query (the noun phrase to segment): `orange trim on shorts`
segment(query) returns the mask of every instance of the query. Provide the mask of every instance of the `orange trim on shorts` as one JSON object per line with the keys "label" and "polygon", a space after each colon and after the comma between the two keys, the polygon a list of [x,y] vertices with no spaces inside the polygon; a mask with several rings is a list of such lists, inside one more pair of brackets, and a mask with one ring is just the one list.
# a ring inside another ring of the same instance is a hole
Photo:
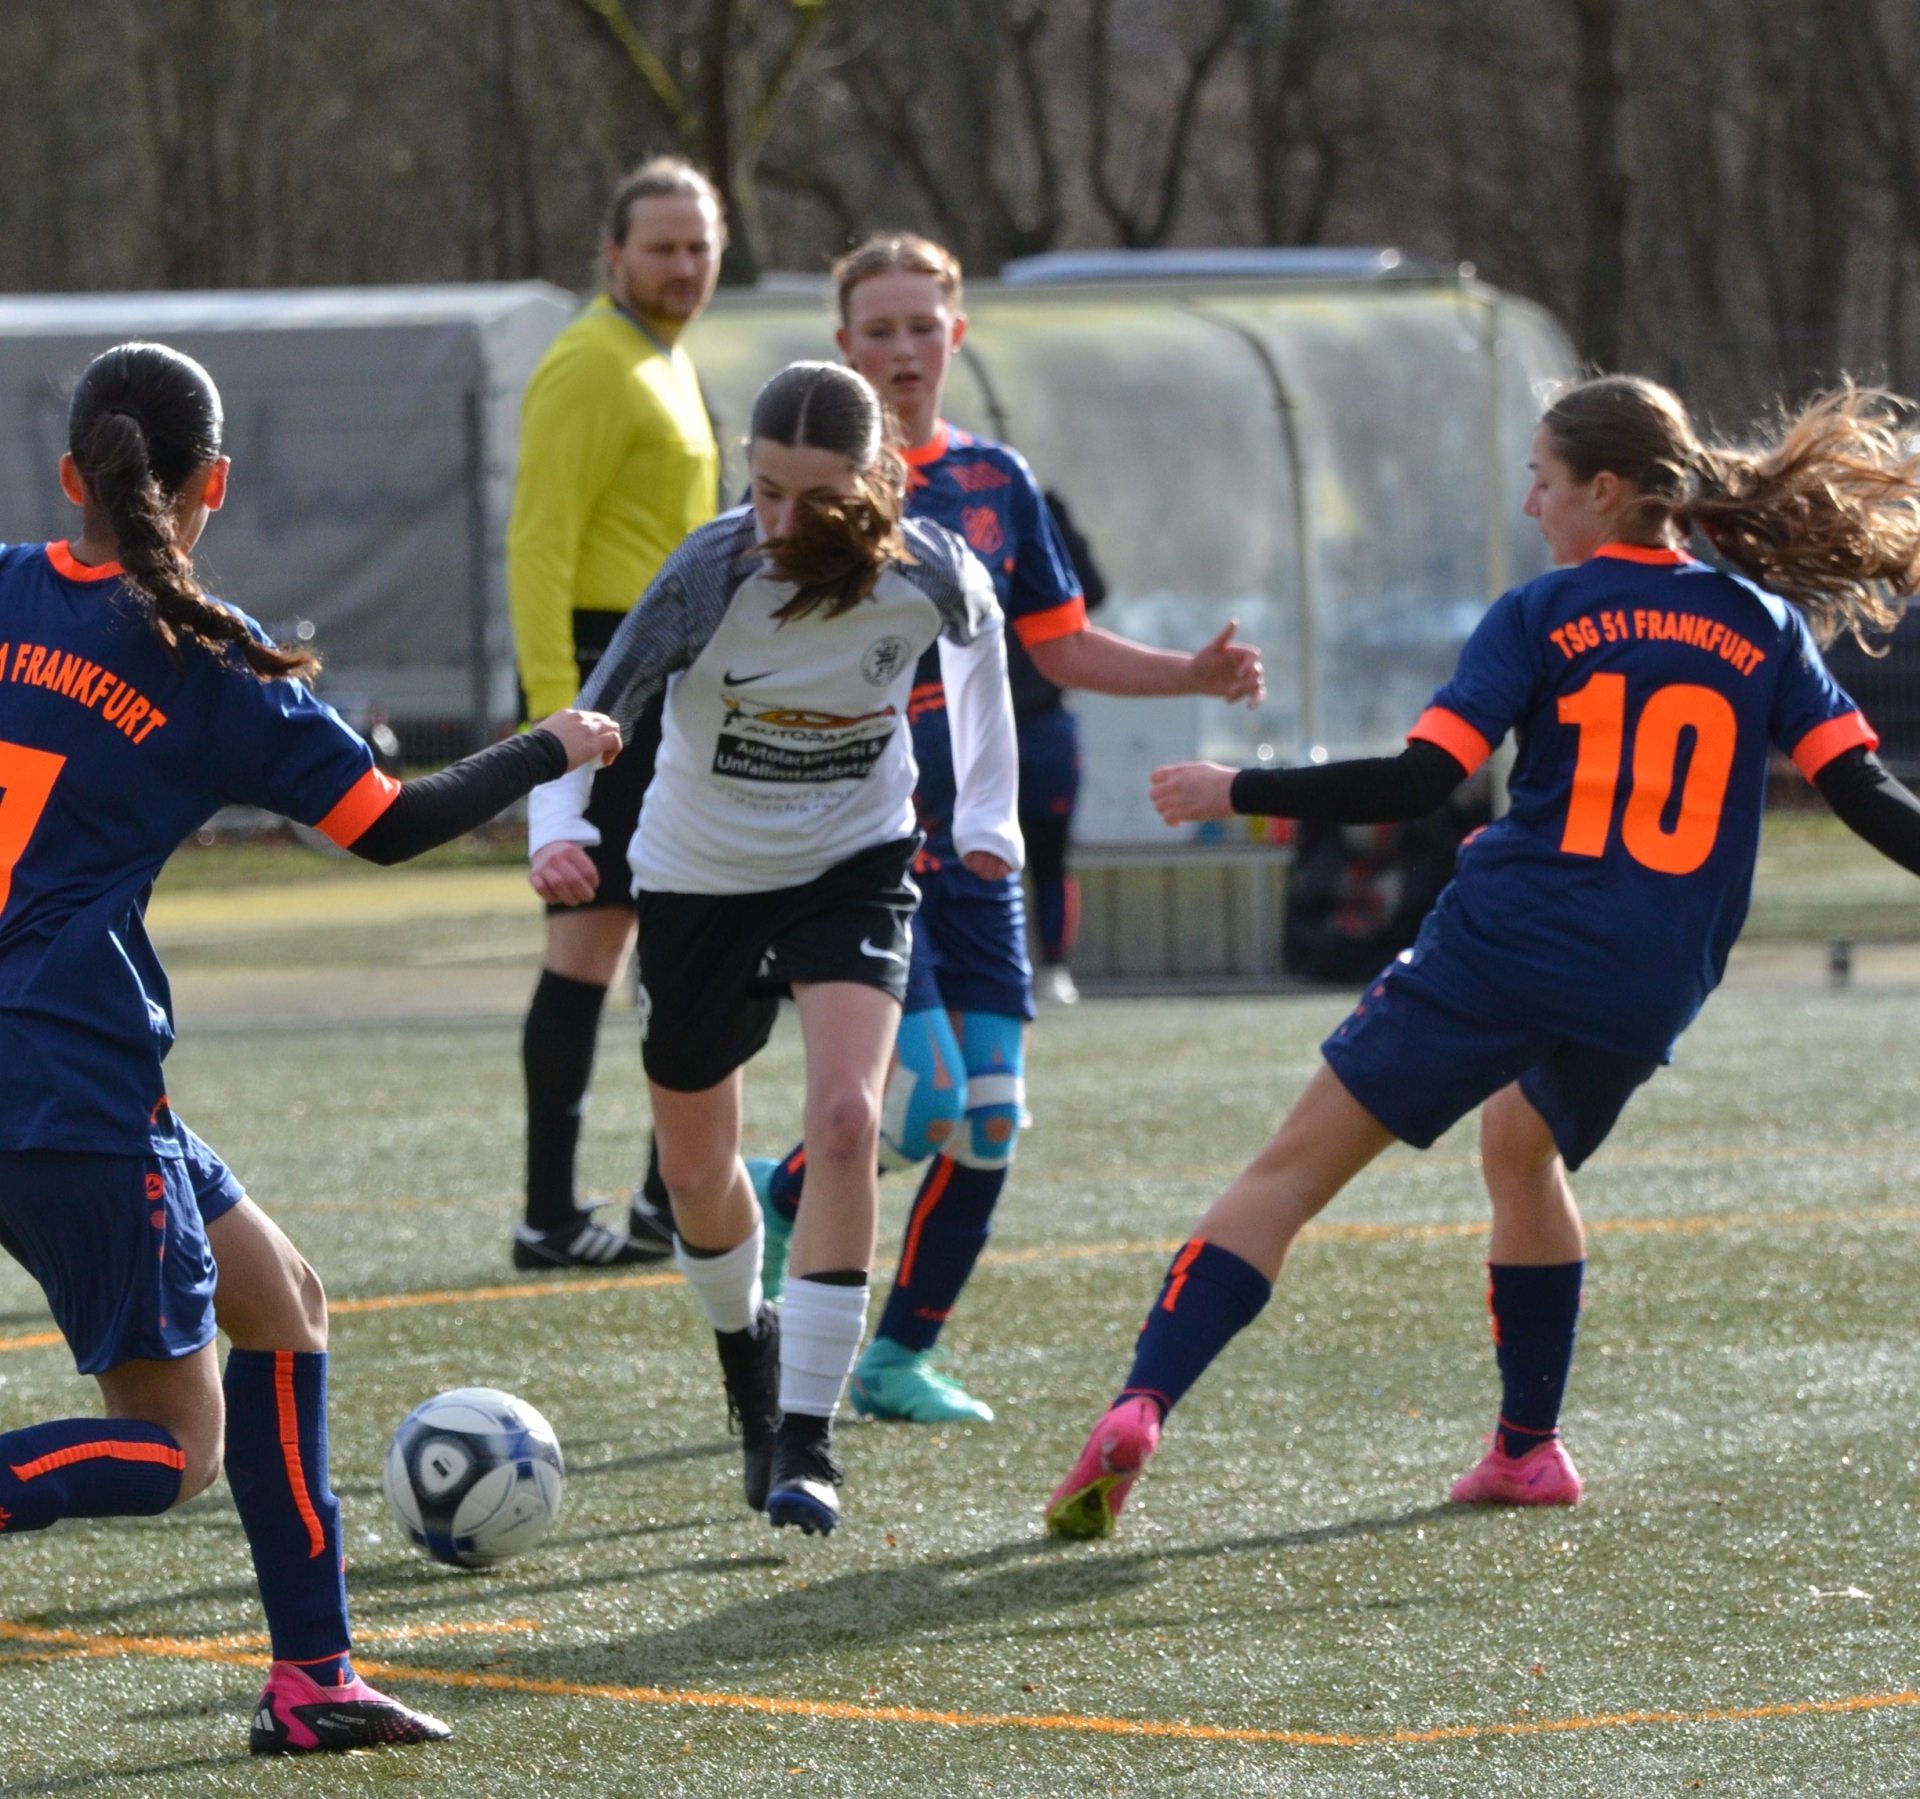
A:
{"label": "orange trim on shorts", "polygon": [[377,768],[369,768],[318,823],[315,828],[342,848],[348,848],[385,812],[398,796],[401,784]]}
{"label": "orange trim on shorts", "polygon": [[1853,747],[1862,747],[1870,751],[1878,747],[1879,737],[1861,712],[1856,711],[1827,721],[1805,734],[1791,752],[1792,760],[1810,782],[1834,759]]}
{"label": "orange trim on shorts", "polygon": [[310,1499],[298,1439],[298,1420],[293,1381],[293,1351],[275,1351],[275,1383],[280,1443],[287,1475],[296,1507],[309,1535],[311,1560],[323,1554],[325,1547],[324,1532]]}
{"label": "orange trim on shorts", "polygon": [[1423,740],[1432,742],[1459,761],[1470,775],[1488,759],[1492,748],[1487,739],[1470,723],[1449,709],[1434,706],[1427,709],[1408,733],[1408,741]]}
{"label": "orange trim on shorts", "polygon": [[1180,1294],[1186,1283],[1191,1266],[1206,1245],[1204,1239],[1195,1236],[1184,1245],[1170,1268],[1165,1294],[1160,1303],[1162,1309],[1170,1313],[1174,1311]]}
{"label": "orange trim on shorts", "polygon": [[93,1442],[71,1445],[21,1465],[13,1465],[10,1471],[17,1479],[28,1481],[50,1472],[88,1460],[106,1458],[132,1462],[157,1463],[181,1473],[185,1465],[184,1453],[178,1448],[156,1443],[101,1440]]}
{"label": "orange trim on shorts", "polygon": [[955,1164],[951,1157],[940,1156],[915,1206],[904,1245],[895,1284],[901,1286],[910,1284],[919,1240],[924,1224],[950,1182]]}

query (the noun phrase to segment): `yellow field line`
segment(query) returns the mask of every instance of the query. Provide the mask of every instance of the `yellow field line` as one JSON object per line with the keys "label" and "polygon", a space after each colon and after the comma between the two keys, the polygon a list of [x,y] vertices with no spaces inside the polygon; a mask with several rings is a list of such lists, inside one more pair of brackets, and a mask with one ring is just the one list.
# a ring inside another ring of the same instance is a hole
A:
{"label": "yellow field line", "polygon": [[[670,1707],[734,1710],[770,1715],[967,1728],[1041,1731],[1307,1747],[1366,1748],[1662,1725],[1691,1725],[1865,1712],[1920,1704],[1920,1692],[1907,1690],[1697,1710],[1635,1710],[1532,1720],[1472,1722],[1369,1733],[1212,1725],[1181,1720],[1152,1720],[1074,1713],[986,1713],[690,1689],[670,1689],[541,1679],[481,1670],[446,1669],[355,1659],[359,1671],[372,1678],[456,1688]],[[28,1646],[21,1658],[36,1660],[141,1655],[263,1667],[270,1657],[235,1646],[232,1639],[97,1636],[0,1620],[0,1638]]]}
{"label": "yellow field line", "polygon": [[[655,1272],[553,1281],[523,1282],[330,1300],[329,1311],[335,1317],[428,1307],[538,1299],[683,1284],[678,1272]],[[1920,1207],[1772,1212],[1708,1213],[1678,1216],[1587,1220],[1588,1234],[1704,1234],[1731,1229],[1920,1221]],[[1434,1240],[1484,1235],[1489,1227],[1485,1219],[1420,1223],[1340,1221],[1309,1224],[1301,1234],[1301,1242],[1374,1242]],[[1168,1239],[1077,1245],[1054,1245],[984,1253],[982,1263],[1009,1265],[1143,1255],[1168,1255],[1180,1249],[1183,1239]],[[64,1341],[59,1331],[40,1331],[0,1339],[0,1353],[55,1346]]]}

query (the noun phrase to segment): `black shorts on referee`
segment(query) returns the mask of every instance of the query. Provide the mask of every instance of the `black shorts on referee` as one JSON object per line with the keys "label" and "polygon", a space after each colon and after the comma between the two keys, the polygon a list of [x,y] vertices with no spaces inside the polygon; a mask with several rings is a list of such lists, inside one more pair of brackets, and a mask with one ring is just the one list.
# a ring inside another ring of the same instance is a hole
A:
{"label": "black shorts on referee", "polygon": [[[600,832],[598,844],[581,846],[593,863],[600,880],[593,899],[577,904],[548,902],[547,915],[609,907],[631,907],[632,876],[627,856],[646,790],[651,781],[662,734],[664,691],[647,704],[634,726],[629,740],[613,763],[596,770],[584,818]],[[625,614],[610,611],[577,609],[572,615],[576,658],[582,687],[604,653]]]}
{"label": "black shorts on referee", "polygon": [[644,1066],[651,1081],[672,1091],[699,1092],[715,1086],[765,1047],[776,1019],[779,1001],[796,983],[849,982],[875,987],[903,1000],[911,952],[911,921],[920,897],[909,871],[921,841],[917,835],[861,851],[799,887],[733,895],[642,891],[636,896],[640,921],[638,992]]}

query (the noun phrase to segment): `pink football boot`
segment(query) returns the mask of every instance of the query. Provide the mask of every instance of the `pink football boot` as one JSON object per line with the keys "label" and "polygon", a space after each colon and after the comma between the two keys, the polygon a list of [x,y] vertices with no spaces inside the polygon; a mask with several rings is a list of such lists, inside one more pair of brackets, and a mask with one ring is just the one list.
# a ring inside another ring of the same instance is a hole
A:
{"label": "pink football boot", "polygon": [[1582,1479],[1557,1436],[1516,1458],[1503,1453],[1496,1438],[1478,1464],[1453,1484],[1450,1498],[1456,1504],[1497,1504],[1531,1506],[1573,1505],[1582,1495]]}
{"label": "pink football boot", "polygon": [[1129,1491],[1157,1445],[1161,1430],[1160,1412],[1152,1400],[1143,1396],[1121,1400],[1099,1421],[1071,1472],[1052,1494],[1045,1517],[1050,1534],[1064,1538],[1087,1539],[1112,1535]]}
{"label": "pink football boot", "polygon": [[393,1744],[413,1744],[450,1738],[451,1728],[436,1718],[409,1709],[357,1678],[344,1687],[318,1685],[298,1664],[274,1660],[255,1712],[249,1744],[253,1754],[303,1754]]}

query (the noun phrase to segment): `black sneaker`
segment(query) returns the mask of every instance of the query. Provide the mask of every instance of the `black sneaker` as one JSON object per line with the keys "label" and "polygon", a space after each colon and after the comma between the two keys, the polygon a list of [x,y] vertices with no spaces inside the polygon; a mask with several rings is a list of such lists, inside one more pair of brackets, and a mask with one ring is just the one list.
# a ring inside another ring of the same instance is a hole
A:
{"label": "black sneaker", "polygon": [[643,1247],[647,1254],[640,1259],[666,1259],[674,1253],[674,1234],[671,1216],[648,1197],[644,1185],[634,1189],[630,1199],[627,1234],[630,1241]]}
{"label": "black sneaker", "polygon": [[743,1445],[743,1488],[747,1504],[755,1511],[766,1510],[773,1463],[775,1436],[779,1423],[779,1314],[773,1306],[763,1305],[751,1329],[735,1333],[715,1333],[726,1390],[730,1422],[740,1429]]}
{"label": "black sneaker", "polygon": [[672,1254],[671,1242],[662,1247],[598,1224],[590,1211],[581,1211],[565,1224],[540,1231],[523,1222],[515,1224],[512,1241],[512,1265],[524,1270],[603,1267],[659,1262]]}
{"label": "black sneaker", "polygon": [[766,1503],[769,1521],[774,1527],[796,1526],[807,1534],[829,1535],[840,1521],[841,1509],[837,1490],[845,1475],[831,1453],[831,1420],[796,1415],[783,1418],[774,1443],[771,1481]]}

